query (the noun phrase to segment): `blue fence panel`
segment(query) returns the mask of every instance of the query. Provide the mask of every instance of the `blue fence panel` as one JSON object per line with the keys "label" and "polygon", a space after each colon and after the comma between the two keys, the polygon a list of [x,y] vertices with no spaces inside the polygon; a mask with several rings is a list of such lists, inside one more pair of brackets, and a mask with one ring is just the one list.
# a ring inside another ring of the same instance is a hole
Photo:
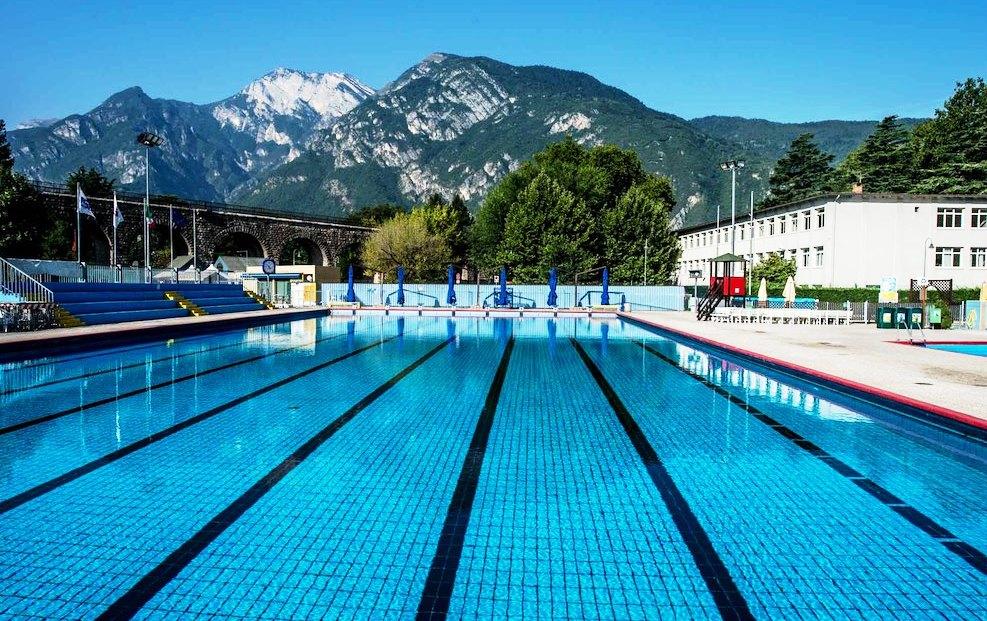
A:
{"label": "blue fence panel", "polygon": [[[685,310],[685,287],[677,286],[615,286],[610,287],[610,299],[612,304],[620,304],[635,310]],[[430,284],[405,284],[405,307],[446,307],[447,283]],[[364,283],[354,283],[354,291],[358,302],[364,305],[397,305],[397,285],[393,283],[380,284]],[[494,296],[498,289],[497,285],[487,283],[481,285],[462,283],[455,287],[458,307],[493,306]],[[508,292],[513,301],[512,306],[527,308],[547,308],[548,285],[508,285]],[[559,308],[574,307],[578,294],[579,306],[599,305],[602,291],[599,286],[580,286],[578,292],[572,284],[557,287]],[[325,283],[321,285],[320,298],[323,304],[335,301],[344,301],[347,289],[347,283]]]}

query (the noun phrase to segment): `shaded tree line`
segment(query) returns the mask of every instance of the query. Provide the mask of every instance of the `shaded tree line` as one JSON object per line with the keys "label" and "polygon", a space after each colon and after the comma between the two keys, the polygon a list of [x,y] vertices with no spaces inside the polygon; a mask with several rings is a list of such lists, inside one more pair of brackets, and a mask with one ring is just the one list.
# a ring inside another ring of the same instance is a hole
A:
{"label": "shaded tree line", "polygon": [[778,161],[770,177],[768,195],[759,205],[768,207],[802,199],[817,193],[850,191],[858,182],[865,192],[935,194],[987,194],[987,86],[982,78],[971,78],[957,85],[953,94],[932,118],[918,125],[911,131],[903,127],[896,116],[888,116],[878,123],[872,133],[838,165],[833,166],[833,156],[820,151],[811,134],[802,134],[793,141],[785,155]]}

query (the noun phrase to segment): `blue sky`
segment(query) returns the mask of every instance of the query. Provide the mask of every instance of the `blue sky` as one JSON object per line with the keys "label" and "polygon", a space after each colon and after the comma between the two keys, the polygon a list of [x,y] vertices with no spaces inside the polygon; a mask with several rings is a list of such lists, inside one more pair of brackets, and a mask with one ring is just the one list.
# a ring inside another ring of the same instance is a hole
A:
{"label": "blue sky", "polygon": [[885,115],[928,116],[949,96],[956,80],[987,75],[987,2],[902,0],[892,3],[836,1],[825,2],[582,2],[513,3],[488,0],[410,3],[388,1],[208,2],[179,0],[138,2],[115,0],[88,3],[35,0],[5,0],[0,11],[4,23],[0,61],[0,115],[10,126],[29,118],[57,117],[87,111],[115,92],[138,84],[151,95],[204,103],[228,96],[278,65],[310,71],[345,71],[378,88],[433,51],[489,56],[512,64],[541,64],[584,71],[639,98],[650,107],[689,118],[711,114],[737,115],[783,121],[878,118]]}

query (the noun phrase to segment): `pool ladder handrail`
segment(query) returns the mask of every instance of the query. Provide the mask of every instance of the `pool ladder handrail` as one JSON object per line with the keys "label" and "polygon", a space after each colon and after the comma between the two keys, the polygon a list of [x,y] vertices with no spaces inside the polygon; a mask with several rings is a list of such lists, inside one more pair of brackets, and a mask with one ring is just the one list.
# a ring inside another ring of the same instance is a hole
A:
{"label": "pool ladder handrail", "polygon": [[54,303],[54,297],[52,290],[48,288],[39,280],[4,259],[0,257],[0,290],[6,291],[25,301],[31,302]]}
{"label": "pool ladder handrail", "polygon": [[[898,329],[904,326],[908,337],[909,343],[915,344],[917,341],[914,337],[911,326],[905,320],[899,320],[896,327]],[[927,338],[921,325],[916,327],[921,336],[920,343],[923,345],[927,344]]]}

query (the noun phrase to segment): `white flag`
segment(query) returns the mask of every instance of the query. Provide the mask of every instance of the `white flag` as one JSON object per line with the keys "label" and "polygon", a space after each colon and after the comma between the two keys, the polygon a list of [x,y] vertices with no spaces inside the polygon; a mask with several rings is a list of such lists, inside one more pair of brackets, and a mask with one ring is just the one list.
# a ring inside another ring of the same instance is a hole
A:
{"label": "white flag", "polygon": [[81,186],[77,185],[77,209],[78,213],[90,216],[96,218],[91,208],[89,201],[82,191]]}
{"label": "white flag", "polygon": [[116,193],[114,191],[113,206],[114,211],[113,220],[113,224],[114,228],[116,228],[123,223],[124,219],[122,212],[118,206]]}

